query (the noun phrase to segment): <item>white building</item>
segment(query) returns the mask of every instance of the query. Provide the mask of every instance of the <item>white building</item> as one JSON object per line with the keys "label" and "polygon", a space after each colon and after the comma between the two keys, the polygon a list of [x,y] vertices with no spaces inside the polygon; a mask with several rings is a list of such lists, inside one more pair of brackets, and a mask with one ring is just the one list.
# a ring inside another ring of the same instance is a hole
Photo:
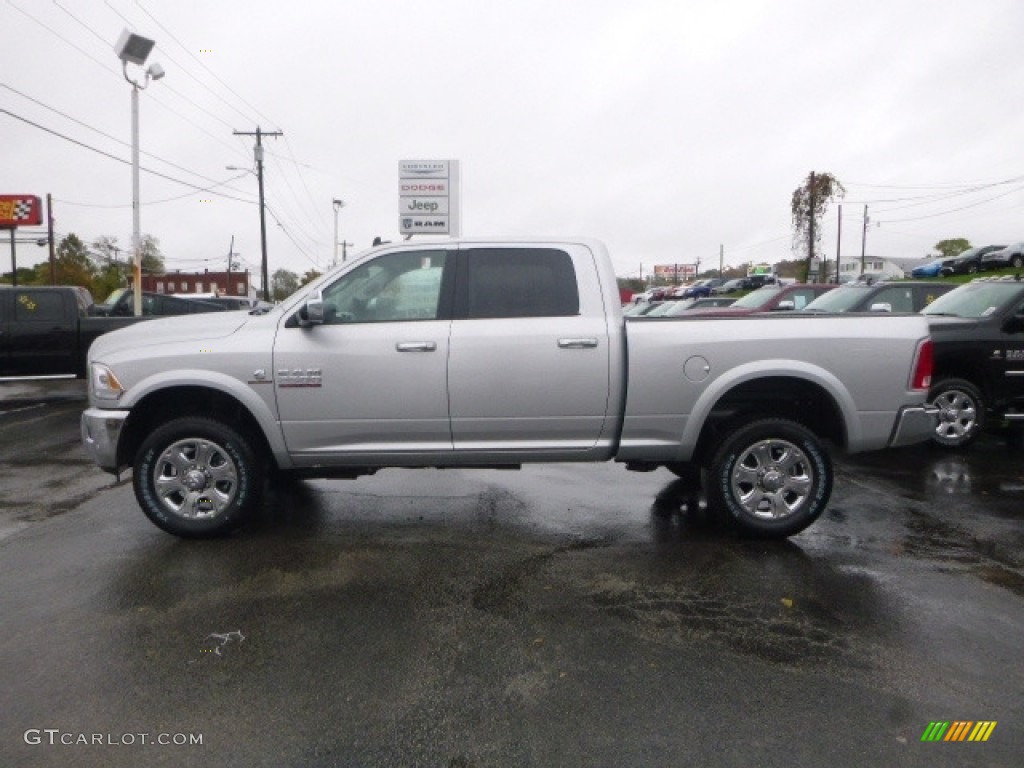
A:
{"label": "white building", "polygon": [[841,282],[848,280],[855,280],[862,272],[897,279],[909,277],[912,269],[917,266],[933,261],[935,258],[919,259],[897,258],[865,255],[862,269],[862,260],[860,256],[844,256],[840,258],[839,272],[838,276]]}

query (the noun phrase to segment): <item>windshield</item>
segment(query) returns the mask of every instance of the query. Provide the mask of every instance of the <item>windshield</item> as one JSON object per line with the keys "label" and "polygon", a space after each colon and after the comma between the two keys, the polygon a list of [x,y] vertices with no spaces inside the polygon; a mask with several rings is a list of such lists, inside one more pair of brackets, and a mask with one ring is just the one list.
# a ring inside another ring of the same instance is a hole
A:
{"label": "windshield", "polygon": [[106,306],[111,306],[117,303],[120,298],[128,289],[124,288],[118,288],[111,292],[102,304]]}
{"label": "windshield", "polygon": [[803,311],[820,312],[843,312],[848,311],[853,307],[864,297],[866,288],[862,286],[843,286],[827,292],[823,294],[806,305]]}
{"label": "windshield", "polygon": [[772,298],[783,290],[783,286],[766,286],[750,293],[733,303],[731,307],[754,308],[762,306]]}
{"label": "windshield", "polygon": [[927,315],[949,315],[974,319],[987,317],[1016,296],[1020,296],[1024,286],[1019,282],[990,282],[986,281],[965,284],[939,297],[925,308],[921,313]]}

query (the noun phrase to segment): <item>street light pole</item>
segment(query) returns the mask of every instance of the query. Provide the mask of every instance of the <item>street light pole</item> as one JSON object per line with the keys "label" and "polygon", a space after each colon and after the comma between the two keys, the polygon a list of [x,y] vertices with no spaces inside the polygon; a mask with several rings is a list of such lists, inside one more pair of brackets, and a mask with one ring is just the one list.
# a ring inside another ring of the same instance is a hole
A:
{"label": "street light pole", "polygon": [[338,214],[341,208],[344,208],[345,202],[339,199],[333,199],[334,217],[334,235],[333,258],[332,266],[336,266],[338,262],[338,247],[339,243],[338,238]]}
{"label": "street light pole", "polygon": [[141,270],[142,262],[139,167],[139,91],[145,89],[151,80],[161,79],[165,73],[163,69],[157,62],[145,69],[145,80],[141,85],[128,76],[127,65],[131,63],[143,66],[155,43],[151,40],[135,34],[126,29],[122,33],[114,47],[117,54],[121,60],[124,77],[132,86],[131,110],[132,146],[133,239],[133,309],[135,317],[142,315],[142,291]]}

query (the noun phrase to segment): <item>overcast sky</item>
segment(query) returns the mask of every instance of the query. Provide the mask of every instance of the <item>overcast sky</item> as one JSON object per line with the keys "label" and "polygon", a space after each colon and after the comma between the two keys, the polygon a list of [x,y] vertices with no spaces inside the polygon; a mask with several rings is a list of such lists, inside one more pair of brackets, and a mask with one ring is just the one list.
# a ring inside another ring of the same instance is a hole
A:
{"label": "overcast sky", "polygon": [[[130,90],[112,46],[124,27],[157,41],[151,56],[167,73],[141,93],[142,168],[141,191],[142,231],[158,238],[169,269],[225,268],[232,236],[243,263],[259,275],[260,249],[256,178],[225,166],[253,167],[253,140],[232,131],[283,131],[283,137],[265,139],[270,271],[323,269],[333,260],[334,198],[346,201],[337,221],[351,252],[367,248],[375,236],[398,240],[398,161],[457,157],[462,163],[463,235],[582,235],[606,241],[622,277],[676,262],[717,266],[722,245],[726,264],[793,259],[789,199],[811,170],[832,173],[844,184],[842,253],[860,255],[864,205],[868,206],[867,252],[873,255],[923,258],[939,240],[963,236],[976,245],[1024,241],[1024,112],[1019,105],[1024,79],[1024,3],[1019,0],[890,0],[840,3],[817,0],[516,0],[291,0],[0,0],[0,193],[53,194],[58,235],[74,232],[87,243],[102,235],[116,236],[126,250],[131,245]],[[839,214],[833,205],[823,227],[823,251],[834,258]],[[18,265],[42,261],[46,249],[19,244]],[[0,242],[0,271],[10,271],[9,247]]]}

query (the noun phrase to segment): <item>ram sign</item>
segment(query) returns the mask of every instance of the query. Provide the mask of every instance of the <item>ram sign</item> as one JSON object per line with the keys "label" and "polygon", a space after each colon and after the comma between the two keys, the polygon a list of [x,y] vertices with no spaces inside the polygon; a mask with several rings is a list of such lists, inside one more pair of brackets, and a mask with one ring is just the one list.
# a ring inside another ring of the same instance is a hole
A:
{"label": "ram sign", "polygon": [[435,234],[456,236],[460,235],[459,206],[459,160],[403,160],[399,166],[399,228],[402,235]]}

